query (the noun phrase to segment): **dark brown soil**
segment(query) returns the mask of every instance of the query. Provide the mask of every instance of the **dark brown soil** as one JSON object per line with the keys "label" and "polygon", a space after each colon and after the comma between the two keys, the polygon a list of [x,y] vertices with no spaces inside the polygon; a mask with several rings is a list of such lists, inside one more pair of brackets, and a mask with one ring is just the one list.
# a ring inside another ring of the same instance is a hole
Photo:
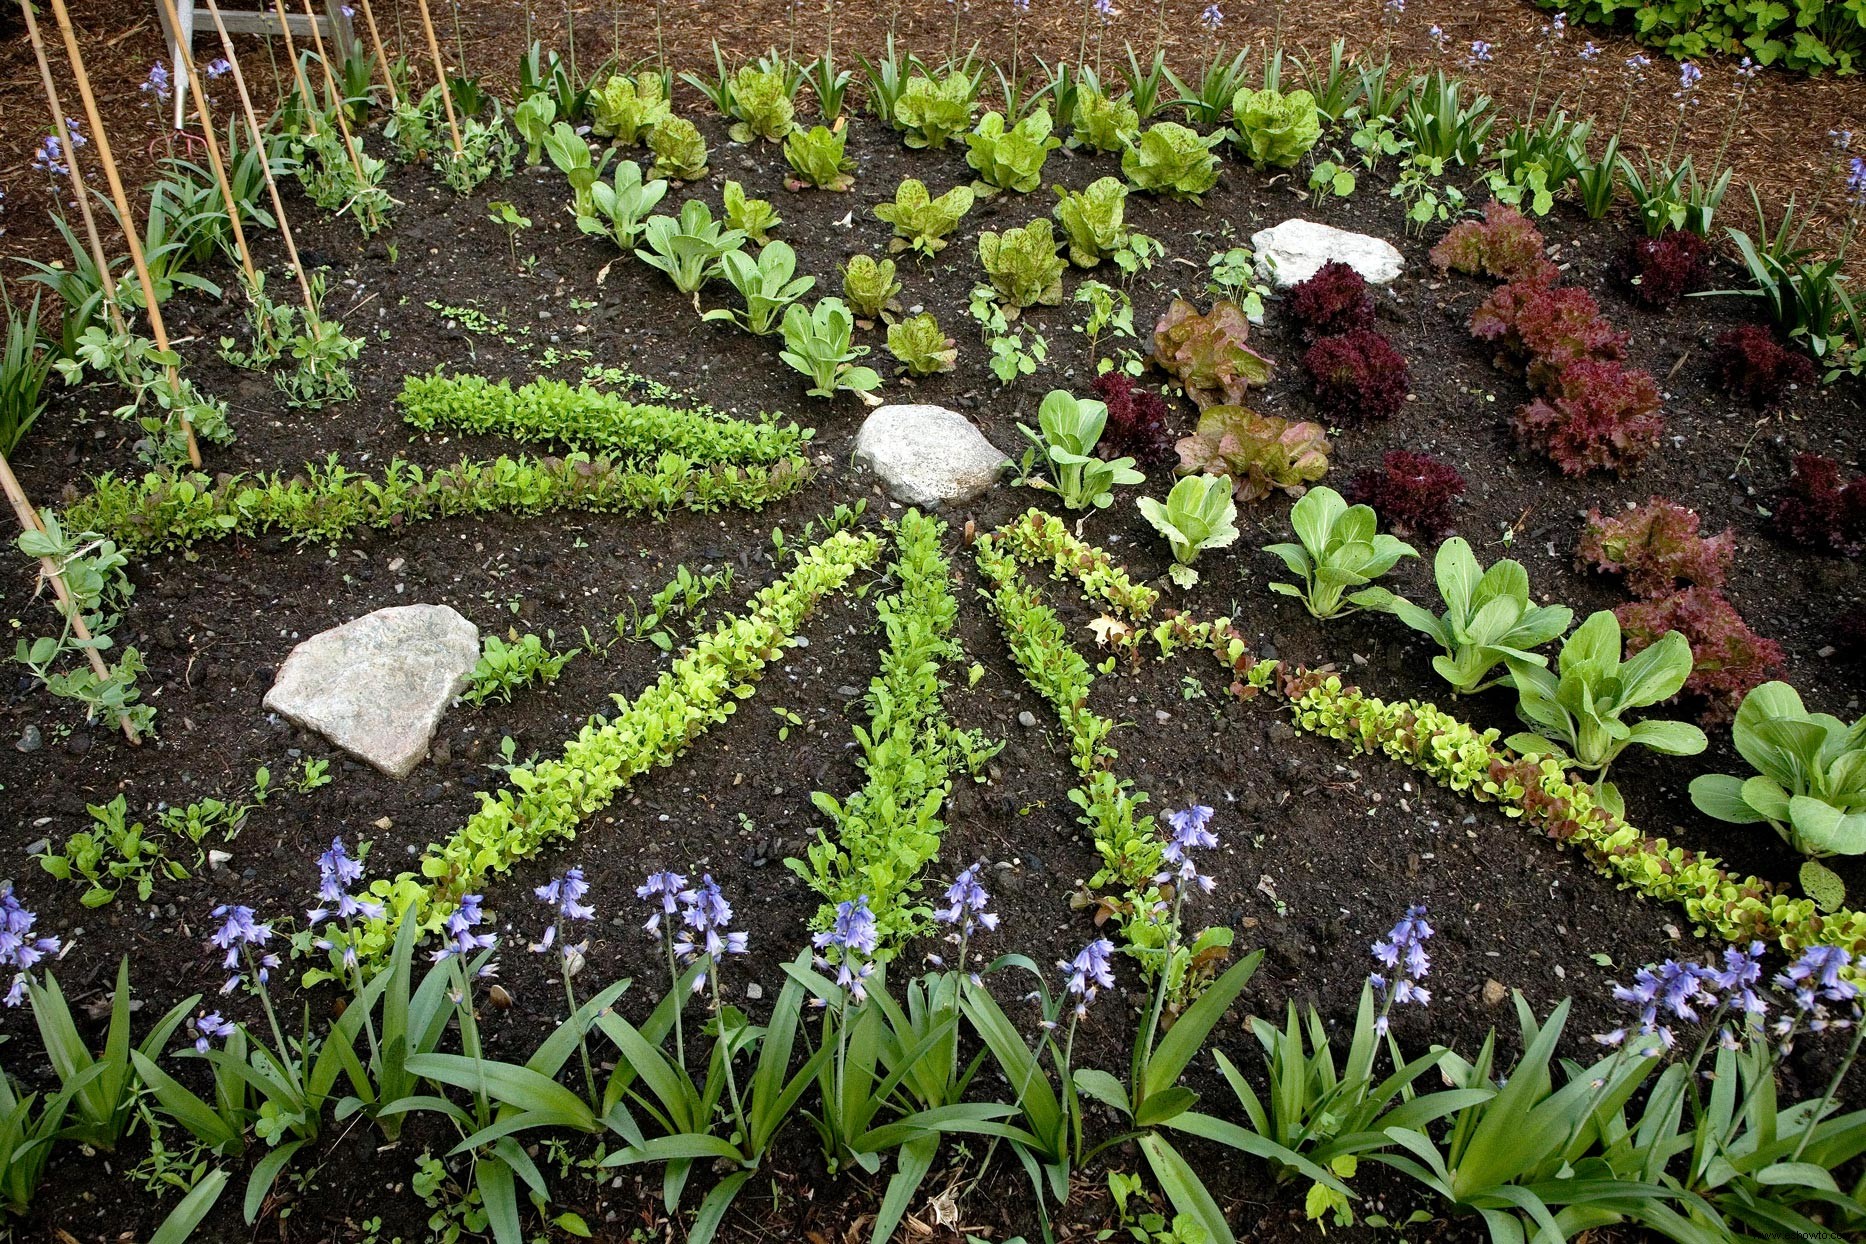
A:
{"label": "dark brown soil", "polygon": [[[16,675],[0,708],[0,738],[41,726],[41,751],[0,750],[6,809],[0,844],[43,926],[74,944],[57,975],[81,1004],[101,1001],[118,956],[129,955],[145,1017],[221,980],[205,938],[212,905],[237,900],[284,924],[311,902],[316,856],[335,834],[372,840],[372,875],[400,868],[471,813],[509,736],[519,757],[553,754],[585,719],[644,686],[669,659],[647,644],[611,644],[613,618],[686,566],[737,568],[743,593],[774,576],[769,535],[864,497],[874,518],[893,508],[848,461],[861,408],[809,400],[770,342],[694,321],[688,301],[648,270],[574,230],[556,171],[526,172],[460,201],[426,172],[401,170],[391,188],[403,205],[389,235],[372,242],[297,205],[306,258],[331,267],[332,311],[371,336],[358,375],[362,397],[330,412],[290,411],[269,387],[215,361],[210,342],[240,322],[236,306],[178,300],[173,315],[199,383],[232,399],[239,442],[210,456],[211,470],[272,470],[328,456],[367,470],[398,453],[428,463],[508,448],[491,440],[411,436],[392,402],[402,376],[439,365],[524,380],[544,372],[547,346],[653,377],[726,409],[787,411],[816,426],[822,477],[807,491],[757,516],[448,521],[323,549],[249,540],[145,562],[120,637],[149,654],[145,688],[162,715],[160,741],[133,751]],[[1096,707],[1127,722],[1120,763],[1160,810],[1199,800],[1219,807],[1218,889],[1202,916],[1268,952],[1243,1009],[1277,1015],[1292,998],[1347,1024],[1376,939],[1414,901],[1433,909],[1435,1004],[1395,1017],[1402,1043],[1474,1049],[1492,1023],[1514,1032],[1510,1008],[1482,1002],[1487,981],[1522,991],[1540,1013],[1572,994],[1571,1054],[1610,1022],[1606,987],[1648,960],[1706,950],[1677,911],[1614,889],[1577,857],[1390,764],[1299,735],[1270,708],[1231,704],[1197,656],[1100,679]],[[1391,237],[1407,254],[1409,271],[1381,300],[1381,323],[1411,363],[1414,401],[1392,422],[1338,436],[1332,483],[1401,446],[1454,461],[1470,481],[1456,528],[1493,559],[1507,528],[1539,594],[1586,611],[1620,602],[1618,587],[1572,570],[1580,513],[1665,494],[1740,535],[1730,599],[1789,655],[1785,674],[1817,708],[1857,716],[1858,668],[1827,652],[1829,622],[1862,598],[1857,564],[1793,551],[1767,534],[1761,513],[1798,449],[1858,458],[1859,388],[1827,388],[1761,421],[1714,392],[1705,374],[1714,335],[1746,317],[1742,299],[1701,298],[1664,317],[1635,310],[1605,277],[1627,235],[1562,214],[1545,225],[1570,273],[1632,337],[1631,360],[1664,380],[1670,424],[1664,445],[1632,479],[1569,479],[1512,446],[1505,421],[1524,393],[1462,328],[1479,286],[1435,278],[1377,182],[1348,202],[1310,210],[1290,183],[1232,165],[1202,207],[1132,199],[1131,223],[1165,242],[1168,257],[1132,284],[1136,323],[1150,325],[1176,292],[1201,296],[1207,255],[1297,213]],[[560,1011],[556,981],[522,946],[539,931],[529,888],[571,864],[589,873],[601,916],[587,981],[635,977],[622,1009],[639,1016],[661,988],[632,887],[655,866],[710,870],[735,903],[754,950],[726,972],[734,996],[756,981],[770,997],[817,901],[783,865],[819,824],[808,793],[856,788],[850,733],[877,651],[873,610],[845,598],[825,606],[743,711],[559,851],[491,885],[512,1008],[485,1016],[491,1054],[522,1058]],[[554,631],[561,646],[597,640],[552,689],[444,719],[430,763],[395,783],[265,715],[259,700],[295,641],[372,609],[416,601],[452,604],[486,630]],[[1065,795],[1073,782],[1052,716],[1024,685],[976,594],[977,575],[955,537],[963,642],[986,676],[949,697],[954,720],[1006,739],[991,783],[955,792],[939,875],[985,859],[1004,925],[991,946],[1052,963],[1093,934],[1068,899],[1095,863]],[[262,763],[280,784],[304,756],[330,757],[335,783],[305,797],[282,789],[233,842],[231,868],[88,911],[25,857],[26,844],[84,828],[85,806],[125,792],[133,812],[239,790]],[[1323,626],[1263,585],[1281,569],[1258,549],[1286,532],[1286,502],[1246,507],[1235,547],[1203,558],[1192,611],[1234,616],[1267,654],[1339,667],[1379,695],[1440,697],[1420,643],[1391,619],[1356,617]],[[979,230],[1023,223],[1051,205],[1039,195],[992,198],[969,218],[938,264],[902,267],[904,304],[934,309],[962,346],[956,373],[886,392],[963,409],[1007,451],[1049,387],[1085,388],[1094,367],[1069,305],[1032,312],[1053,353],[1036,377],[1000,388],[964,315]],[[776,201],[802,264],[829,293],[846,256],[882,250],[889,230],[867,213],[906,174],[942,187],[968,177],[961,153],[912,153],[863,117],[850,144],[860,168],[853,194],[785,194],[776,150],[730,145],[712,118],[713,175],[687,190],[716,205],[726,177]],[[364,1219],[382,1216],[382,1237],[419,1235],[426,1213],[405,1186],[427,1135],[381,1151],[367,1128],[341,1129],[257,1230],[286,1240],[364,1239]],[[1618,770],[1633,822],[1782,881],[1797,863],[1772,837],[1705,822],[1683,797],[1690,776],[1734,763],[1725,732],[1704,759],[1628,758]],[[799,1126],[770,1188],[748,1193],[729,1222],[732,1238],[848,1239],[876,1190],[827,1177]],[[111,393],[61,393],[15,463],[29,493],[49,504],[99,470],[135,470],[129,429],[110,420]],[[145,1235],[163,1209],[71,1148],[58,1159],[29,1232],[91,1241]],[[1203,1164],[1249,1239],[1303,1239],[1302,1194],[1213,1154]],[[617,1240],[636,1224],[666,1239],[655,1186],[555,1178],[557,1196]],[[995,1238],[1034,1228],[1021,1175],[1002,1165],[960,1200],[960,1221]],[[1168,565],[1128,494],[1082,529],[1144,578]],[[1083,1030],[1084,1063],[1122,1066],[1132,995],[1103,1002]],[[1271,412],[1306,413],[1292,334],[1273,309],[1264,340],[1284,365],[1261,402]],[[536,271],[514,272],[484,203],[509,197],[538,224],[519,239]],[[953,520],[990,528],[1044,496],[1005,486]],[[427,302],[473,307],[510,325],[516,345],[451,324]],[[17,565],[3,607],[29,629],[50,618]],[[1104,1222],[1092,1172],[1065,1218],[1083,1239]],[[1370,1172],[1362,1185],[1396,1221],[1424,1200]],[[1056,154],[1048,179],[1083,186],[1113,162]],[[1463,708],[1475,721],[1510,728],[1510,702],[1494,692]],[[232,1193],[202,1238],[246,1239]],[[1090,612],[1059,588],[1053,596],[1086,649]],[[1429,594],[1429,566],[1408,562],[1395,587]],[[1819,1076],[1830,1054],[1810,1046],[1790,1078]],[[13,1011],[0,1018],[17,1051],[33,1040]],[[1233,1017],[1216,1040],[1236,1052],[1249,1040]],[[1435,1239],[1473,1238],[1460,1221],[1424,1228]],[[15,1053],[8,1069],[33,1081],[43,1072]],[[1841,868],[1856,893],[1866,893],[1866,868]],[[803,718],[781,741],[779,707]],[[581,357],[548,370],[574,379]]]}

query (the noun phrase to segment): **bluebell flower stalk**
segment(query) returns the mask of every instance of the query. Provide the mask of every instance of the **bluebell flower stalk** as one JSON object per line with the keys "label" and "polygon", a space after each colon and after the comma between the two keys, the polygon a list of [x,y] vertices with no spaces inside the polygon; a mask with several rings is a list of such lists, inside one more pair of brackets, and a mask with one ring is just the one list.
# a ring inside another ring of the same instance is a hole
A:
{"label": "bluebell flower stalk", "polygon": [[[656,909],[643,926],[645,932],[659,940],[663,949],[669,973],[670,990],[678,987],[680,971],[675,945],[677,920],[682,904],[695,896],[684,875],[664,870],[650,874],[636,892],[638,897],[655,905]],[[677,1060],[685,1068],[683,1006],[675,1006],[674,1023]]]}
{"label": "bluebell flower stalk", "polygon": [[[534,895],[552,908],[552,919],[540,941],[528,947],[533,953],[547,953],[556,948],[569,1016],[575,1016],[578,1008],[573,979],[583,965],[588,946],[587,938],[574,944],[570,942],[566,923],[591,921],[595,916],[594,906],[581,902],[590,889],[581,869],[573,867],[545,884],[534,888]],[[598,1101],[592,1062],[589,1055],[586,1034],[579,1029],[578,1044],[590,1101]]]}

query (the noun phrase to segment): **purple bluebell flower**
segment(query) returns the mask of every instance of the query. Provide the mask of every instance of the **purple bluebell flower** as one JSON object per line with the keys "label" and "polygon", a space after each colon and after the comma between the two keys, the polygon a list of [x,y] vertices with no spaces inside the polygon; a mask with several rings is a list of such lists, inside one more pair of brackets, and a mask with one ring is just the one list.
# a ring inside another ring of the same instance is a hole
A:
{"label": "purple bluebell flower", "polygon": [[257,980],[262,986],[269,981],[269,971],[280,966],[279,956],[261,949],[273,935],[271,924],[256,922],[254,911],[248,906],[223,904],[212,909],[212,917],[223,922],[211,936],[211,944],[225,952],[223,968],[231,974],[220,992],[229,993],[243,982],[244,974],[237,971],[244,954],[257,952]]}
{"label": "purple bluebell flower", "polygon": [[1626,67],[1637,75],[1642,74],[1644,70],[1650,66],[1651,61],[1644,53],[1636,53],[1625,60]]}
{"label": "purple bluebell flower", "polygon": [[32,937],[31,932],[36,922],[36,914],[22,905],[15,896],[11,881],[0,884],[0,969],[12,969],[14,973],[3,1003],[9,1007],[16,1007],[24,998],[29,970],[45,956],[58,954],[62,946],[57,937]]}
{"label": "purple bluebell flower", "polygon": [[205,68],[206,75],[211,80],[216,80],[230,72],[232,68],[231,62],[223,57],[211,60]]}
{"label": "purple bluebell flower", "polygon": [[1759,1015],[1768,1011],[1767,1003],[1756,990],[1762,975],[1762,959],[1765,948],[1762,942],[1752,940],[1747,947],[1727,946],[1723,953],[1723,968],[1712,970],[1712,980],[1721,993],[1724,1005],[1751,1015]]}
{"label": "purple bluebell flower", "polygon": [[152,67],[139,88],[145,94],[153,96],[157,103],[165,102],[172,96],[172,82],[170,72],[166,64],[158,61]]}
{"label": "purple bluebell flower", "polygon": [[[813,936],[812,945],[817,952],[816,961],[819,970],[826,971],[832,966],[837,969],[836,983],[858,1004],[866,1001],[866,981],[875,968],[870,958],[878,945],[878,926],[866,895],[860,895],[855,900],[838,903],[834,920],[829,928]],[[827,1004],[824,999],[817,999],[819,1005]]]}
{"label": "purple bluebell flower", "polygon": [[[747,935],[742,932],[728,932],[733,915],[731,905],[724,899],[720,888],[709,874],[704,874],[697,889],[687,891],[681,896],[682,924],[673,943],[674,952],[684,962],[689,962],[704,954],[716,962],[725,954],[744,954],[747,949]],[[706,981],[704,975],[695,978],[694,991],[698,993]]]}
{"label": "purple bluebell flower", "polygon": [[1162,852],[1162,860],[1171,867],[1155,875],[1156,884],[1175,880],[1182,889],[1189,885],[1195,885],[1209,894],[1216,888],[1211,876],[1200,874],[1191,855],[1192,850],[1213,850],[1218,844],[1217,836],[1207,828],[1215,812],[1210,806],[1195,804],[1184,809],[1166,813],[1164,818],[1171,832]]}
{"label": "purple bluebell flower", "polygon": [[[557,943],[560,926],[570,921],[590,921],[595,914],[592,906],[581,901],[590,889],[580,868],[571,868],[563,875],[533,889],[535,897],[553,907],[553,920],[547,927],[541,940],[528,948],[535,953],[547,952]],[[562,949],[562,956],[567,967],[581,964],[587,941],[570,944],[566,935]]]}
{"label": "purple bluebell flower", "polygon": [[588,893],[589,887],[580,868],[570,868],[564,875],[534,889],[536,897],[554,907],[560,920],[586,921],[593,918],[594,908],[580,901]]}
{"label": "purple bluebell flower", "polygon": [[1095,0],[1092,8],[1104,26],[1110,23],[1115,15],[1112,0]]}
{"label": "purple bluebell flower", "polygon": [[1000,918],[987,910],[990,898],[978,879],[981,864],[974,864],[962,872],[947,889],[945,896],[946,906],[934,909],[933,918],[938,923],[955,927],[957,936],[969,937],[980,928],[988,932],[996,931]]}
{"label": "purple bluebell flower", "polygon": [[1440,54],[1446,53],[1449,46],[1449,37],[1438,24],[1434,24],[1428,28],[1428,36],[1432,41]]}
{"label": "purple bluebell flower", "polygon": [[1219,4],[1214,2],[1209,4],[1202,12],[1199,19],[1208,31],[1215,32],[1223,26],[1225,18],[1222,10]]}
{"label": "purple bluebell flower", "polygon": [[1388,971],[1370,974],[1369,979],[1382,1004],[1380,1014],[1376,1021],[1376,1031],[1384,1036],[1388,1027],[1387,1011],[1395,1004],[1429,1005],[1431,998],[1430,990],[1420,984],[1430,972],[1430,959],[1424,945],[1435,933],[1427,919],[1427,907],[1423,904],[1411,906],[1385,939],[1377,940],[1372,947],[1373,957]]}
{"label": "purple bluebell flower", "polygon": [[462,897],[458,906],[447,916],[443,926],[446,944],[432,952],[431,959],[437,963],[453,957],[466,958],[496,945],[496,933],[477,933],[473,931],[484,921],[483,898],[480,894],[467,894]]}
{"label": "purple bluebell flower", "polygon": [[645,932],[657,936],[662,932],[664,919],[671,928],[673,918],[680,910],[682,903],[693,900],[694,892],[688,888],[687,879],[681,874],[665,870],[650,874],[643,885],[636,889],[637,896],[646,901],[659,902],[659,908],[644,925]]}
{"label": "purple bluebell flower", "polygon": [[35,153],[31,163],[33,168],[52,176],[61,176],[69,173],[69,167],[64,162],[61,142],[57,136],[47,135],[41,142]]}
{"label": "purple bluebell flower", "polygon": [[[1700,1018],[1700,1008],[1716,1005],[1717,997],[1708,987],[1716,980],[1713,970],[1697,962],[1669,959],[1659,964],[1641,967],[1636,973],[1633,985],[1613,985],[1613,999],[1633,1012],[1635,1029],[1642,1035],[1658,1037],[1663,1049],[1675,1048],[1676,1038],[1671,1021],[1679,1020],[1696,1023]],[[1601,1044],[1617,1048],[1625,1042],[1629,1034],[1626,1028],[1595,1037]]]}
{"label": "purple bluebell flower", "polygon": [[1846,184],[1848,194],[1856,206],[1866,206],[1866,158],[1856,156],[1851,158]]}
{"label": "purple bluebell flower", "polygon": [[[362,879],[364,865],[349,856],[342,837],[335,837],[330,848],[316,860],[320,876],[318,892],[320,906],[308,912],[308,927],[315,929],[322,922],[333,917],[346,926],[358,915],[370,920],[379,920],[385,915],[385,906],[376,900],[350,893],[348,888]],[[342,948],[343,964],[353,968],[357,961],[354,945],[345,937]],[[336,943],[331,938],[318,938],[312,944],[325,952],[336,949]]]}
{"label": "purple bluebell flower", "polygon": [[1601,49],[1590,40],[1585,42],[1578,55],[1583,61],[1591,63],[1597,60],[1601,54]]}
{"label": "purple bluebell flower", "polygon": [[1493,57],[1493,48],[1491,43],[1481,40],[1474,40],[1470,46],[1469,62],[1474,65],[1480,63],[1486,63],[1491,61]]}
{"label": "purple bluebell flower", "polygon": [[1679,78],[1680,90],[1674,94],[1679,97],[1686,95],[1697,87],[1703,76],[1702,70],[1692,62],[1682,62]]}
{"label": "purple bluebell flower", "polygon": [[1828,130],[1828,137],[1833,148],[1837,152],[1843,153],[1850,149],[1853,139],[1852,131],[1845,129]]}
{"label": "purple bluebell flower", "polygon": [[236,1031],[236,1026],[222,1017],[220,1012],[207,1012],[191,1021],[191,1025],[197,1034],[194,1043],[196,1051],[204,1054],[209,1051],[211,1041],[218,1040],[223,1041]]}
{"label": "purple bluebell flower", "polygon": [[1065,986],[1067,992],[1077,996],[1075,1012],[1078,1019],[1085,1017],[1088,1006],[1097,998],[1100,989],[1112,987],[1115,983],[1112,969],[1113,943],[1104,937],[1091,942],[1071,961],[1059,961],[1058,967],[1067,974]]}

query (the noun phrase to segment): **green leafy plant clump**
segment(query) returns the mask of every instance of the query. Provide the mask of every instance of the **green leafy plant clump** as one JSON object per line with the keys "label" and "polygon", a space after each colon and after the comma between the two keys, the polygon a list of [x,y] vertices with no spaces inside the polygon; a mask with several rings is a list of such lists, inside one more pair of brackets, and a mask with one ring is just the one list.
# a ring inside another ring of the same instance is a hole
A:
{"label": "green leafy plant clump", "polygon": [[853,345],[855,316],[841,298],[826,297],[807,310],[801,303],[786,308],[781,328],[785,348],[779,353],[782,361],[812,380],[809,395],[828,399],[845,390],[854,393],[868,405],[879,401],[869,396],[882,382],[876,371],[855,361],[869,354],[869,347]]}
{"label": "green leafy plant clump", "polygon": [[[1356,608],[1379,608],[1392,598],[1385,589],[1365,586],[1386,573],[1403,557],[1416,556],[1416,550],[1396,537],[1376,531],[1377,518],[1370,506],[1349,504],[1331,488],[1320,486],[1306,491],[1291,509],[1291,522],[1299,543],[1278,543],[1266,547],[1302,580],[1300,584],[1271,582],[1271,591],[1301,599],[1311,615],[1325,620]],[[1350,595],[1349,588],[1362,588]]]}
{"label": "green leafy plant clump", "polygon": [[753,421],[655,403],[637,403],[585,383],[577,386],[546,378],[513,387],[508,380],[439,372],[406,378],[399,401],[408,424],[426,431],[445,429],[457,432],[506,436],[521,442],[547,441],[576,450],[603,450],[634,457],[647,457],[672,451],[699,463],[772,464],[800,453],[813,432],[763,415]]}
{"label": "green leafy plant clump", "polygon": [[966,139],[968,164],[979,174],[980,181],[989,189],[1028,193],[1042,185],[1042,171],[1049,152],[1062,144],[1052,133],[1052,119],[1047,108],[1039,107],[1008,127],[1004,115],[995,111],[987,112]]}
{"label": "green leafy plant clump", "polygon": [[1610,610],[1593,613],[1564,642],[1555,669],[1520,658],[1506,658],[1519,695],[1518,714],[1531,731],[1511,736],[1507,743],[1519,752],[1549,756],[1598,775],[1599,800],[1616,814],[1622,809],[1617,790],[1604,779],[1609,766],[1626,748],[1638,745],[1669,755],[1697,755],[1709,744],[1702,730],[1689,723],[1648,718],[1634,723],[1625,719],[1632,710],[1653,706],[1676,696],[1692,670],[1690,643],[1682,632],[1671,631],[1623,662],[1620,622]]}
{"label": "green leafy plant clump", "polygon": [[1321,135],[1321,118],[1313,96],[1308,90],[1295,90],[1287,93],[1267,88],[1259,90],[1244,88],[1237,92],[1232,103],[1234,132],[1238,148],[1256,165],[1283,168],[1292,167],[1317,144]]}
{"label": "green leafy plant clump", "polygon": [[1748,777],[1710,773],[1694,779],[1690,787],[1691,802],[1703,813],[1736,824],[1769,824],[1796,852],[1813,857],[1866,854],[1866,717],[1849,724],[1828,714],[1806,712],[1798,693],[1786,683],[1769,681],[1748,692],[1738,709],[1732,727],[1734,747],[1756,772]]}
{"label": "green leafy plant clump", "polygon": [[468,688],[461,698],[470,704],[481,705],[491,702],[510,703],[515,692],[535,684],[548,685],[555,682],[571,659],[579,654],[580,649],[570,649],[560,653],[553,653],[538,635],[531,633],[520,635],[512,630],[505,639],[493,633],[483,636],[481,656],[470,673]]}
{"label": "green leafy plant clump", "polygon": [[697,181],[708,174],[708,151],[703,137],[692,122],[678,116],[669,116],[656,123],[648,135],[648,146],[654,157],[651,173],[653,177],[679,181]]}
{"label": "green leafy plant clump", "polygon": [[[1067,509],[1105,508],[1113,502],[1113,487],[1145,482],[1130,456],[1105,461],[1093,453],[1104,431],[1108,414],[1106,404],[1097,400],[1076,398],[1066,390],[1058,389],[1048,392],[1039,409],[1039,427],[1034,430],[1020,423],[1019,430],[1032,445],[1023,462],[1023,483],[1056,493]],[[1033,475],[1032,468],[1039,460],[1050,475],[1048,481]]]}
{"label": "green leafy plant clump", "polygon": [[1143,516],[1169,543],[1175,563],[1170,572],[1173,581],[1183,587],[1193,586],[1199,578],[1193,564],[1202,550],[1230,546],[1240,535],[1235,523],[1237,512],[1230,481],[1222,476],[1190,475],[1177,481],[1164,502],[1148,497],[1138,498],[1137,505]]}
{"label": "green leafy plant clump", "polygon": [[1370,607],[1392,613],[1408,626],[1432,639],[1444,652],[1433,659],[1433,669],[1449,682],[1455,694],[1469,695],[1508,680],[1508,671],[1494,679],[1490,674],[1509,660],[1545,667],[1548,659],[1532,650],[1564,634],[1573,620],[1573,610],[1561,605],[1538,606],[1531,603],[1528,576],[1520,562],[1502,558],[1488,568],[1481,568],[1468,542],[1459,536],[1444,540],[1435,556],[1435,580],[1446,609],[1440,616],[1391,593],[1375,598]]}
{"label": "green leafy plant clump", "polygon": [[300,541],[333,543],[361,529],[389,529],[436,518],[497,513],[525,516],[564,511],[664,514],[680,508],[708,512],[724,508],[757,509],[800,488],[815,473],[810,458],[800,454],[765,465],[705,465],[669,452],[645,463],[572,454],[564,458],[503,457],[432,469],[395,458],[378,477],[348,470],[335,458],[292,475],[222,476],[152,473],[133,479],[107,473],[93,481],[93,491],[67,507],[65,519],[82,530],[107,533],[126,550],[145,552],[184,549],[203,542],[273,534]]}
{"label": "green leafy plant clump", "polygon": [[816,286],[812,275],[795,276],[796,258],[794,250],[784,241],[772,241],[754,257],[742,250],[727,252],[722,261],[725,279],[739,294],[744,304],[743,312],[719,308],[706,311],[702,318],[708,321],[725,321],[735,323],[757,336],[775,332],[786,309]]}
{"label": "green leafy plant clump", "polygon": [[980,232],[978,243],[980,261],[993,288],[998,295],[1007,318],[1013,318],[1019,310],[1035,305],[1059,305],[1063,298],[1062,276],[1069,264],[1057,253],[1057,242],[1049,218],[1039,218],[1020,228]]}
{"label": "green leafy plant clump", "polygon": [[914,250],[924,258],[933,256],[947,245],[947,238],[975,203],[975,193],[969,185],[959,185],[936,197],[930,196],[926,186],[919,179],[905,178],[897,187],[894,203],[880,203],[872,209],[877,218],[894,226],[895,235],[890,241],[890,251]]}
{"label": "green leafy plant clump", "polygon": [[597,135],[612,137],[617,143],[627,146],[639,145],[655,127],[673,117],[668,101],[666,79],[659,72],[644,72],[632,78],[621,74],[613,75],[590,95],[592,129]]}
{"label": "green leafy plant clump", "polygon": [[806,130],[798,128],[785,141],[785,157],[795,176],[786,182],[790,189],[801,189],[807,186],[839,192],[851,189],[854,183],[854,161],[846,153],[847,132],[818,125]]}
{"label": "green leafy plant clump", "polygon": [[1226,138],[1223,130],[1207,136],[1177,122],[1160,122],[1142,131],[1137,139],[1127,140],[1122,158],[1122,171],[1132,185],[1143,191],[1198,202],[1216,186],[1219,173],[1219,160],[1212,150]]}
{"label": "green leafy plant clump", "polygon": [[902,319],[889,326],[887,334],[887,351],[913,376],[922,377],[953,370],[957,360],[956,341],[947,335],[932,312],[923,312]]}
{"label": "green leafy plant clump", "polygon": [[937,81],[924,75],[917,75],[908,80],[894,104],[892,117],[895,128],[902,132],[906,146],[917,149],[942,149],[954,138],[971,128],[978,83],[965,73],[954,70]]}

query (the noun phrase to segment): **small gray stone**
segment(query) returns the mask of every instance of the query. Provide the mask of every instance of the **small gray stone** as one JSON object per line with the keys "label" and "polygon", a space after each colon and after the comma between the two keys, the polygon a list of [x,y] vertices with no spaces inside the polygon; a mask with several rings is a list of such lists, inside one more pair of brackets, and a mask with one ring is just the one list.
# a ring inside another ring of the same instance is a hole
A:
{"label": "small gray stone", "polygon": [[43,738],[41,728],[34,724],[29,724],[24,727],[20,736],[14,746],[20,753],[31,753],[40,749],[43,744]]}
{"label": "small gray stone", "polygon": [[856,463],[879,474],[890,497],[904,505],[928,506],[973,500],[992,486],[1009,462],[972,423],[959,413],[937,405],[886,405],[869,414],[859,431],[854,455]]}
{"label": "small gray stone", "polygon": [[756,982],[746,984],[745,993],[746,998],[751,1001],[757,1001],[763,998],[763,990],[761,985]]}
{"label": "small gray stone", "polygon": [[347,752],[394,778],[406,777],[426,754],[429,742],[449,703],[464,689],[480,652],[478,628],[449,606],[409,605],[382,609],[305,640],[288,655],[264,701],[265,707],[301,728],[317,732]]}
{"label": "small gray stone", "polygon": [[1018,718],[1019,724],[1027,728],[1034,728],[1037,724],[1037,719],[1034,713],[1028,710],[1019,711]]}
{"label": "small gray stone", "polygon": [[1347,264],[1371,284],[1387,284],[1399,276],[1405,264],[1400,252],[1388,241],[1295,217],[1253,235],[1250,243],[1256,255],[1258,275],[1265,280],[1273,278],[1278,288],[1287,288],[1310,278],[1329,260]]}

